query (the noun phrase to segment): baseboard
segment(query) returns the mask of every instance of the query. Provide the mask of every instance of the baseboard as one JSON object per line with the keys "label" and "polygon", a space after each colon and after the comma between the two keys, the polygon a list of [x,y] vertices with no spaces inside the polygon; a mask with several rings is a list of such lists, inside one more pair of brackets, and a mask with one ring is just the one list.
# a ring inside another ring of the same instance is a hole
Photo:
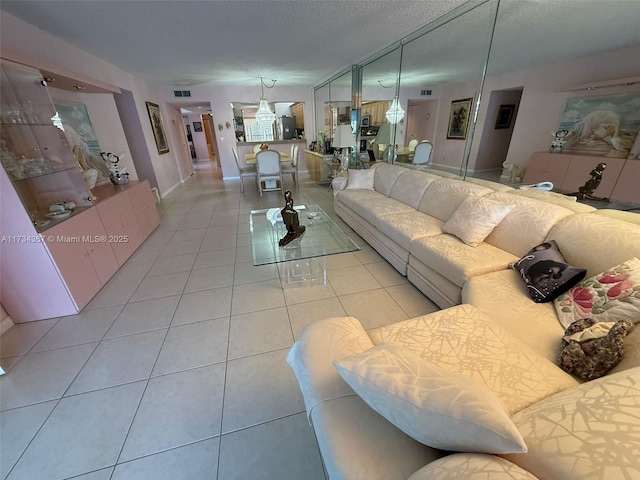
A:
{"label": "baseboard", "polygon": [[13,326],[14,326],[14,322],[12,320],[8,315],[7,317],[1,320],[0,323],[0,335],[2,335],[3,334]]}
{"label": "baseboard", "polygon": [[184,181],[180,181],[182,182],[176,184],[161,195],[161,196],[163,199],[167,196],[176,188],[183,183],[184,183]]}

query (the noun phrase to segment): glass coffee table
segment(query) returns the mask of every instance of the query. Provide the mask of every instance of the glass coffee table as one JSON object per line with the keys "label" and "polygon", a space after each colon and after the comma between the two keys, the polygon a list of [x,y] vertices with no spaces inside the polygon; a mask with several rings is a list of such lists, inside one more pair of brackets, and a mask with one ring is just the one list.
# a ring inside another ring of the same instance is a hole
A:
{"label": "glass coffee table", "polygon": [[317,205],[295,205],[295,209],[298,213],[299,223],[307,228],[301,237],[295,239],[282,248],[277,244],[287,233],[280,212],[283,207],[250,211],[250,228],[252,240],[253,264],[257,266],[276,263],[283,263],[279,267],[284,288],[326,283],[326,271],[324,257],[335,254],[357,251],[361,248]]}

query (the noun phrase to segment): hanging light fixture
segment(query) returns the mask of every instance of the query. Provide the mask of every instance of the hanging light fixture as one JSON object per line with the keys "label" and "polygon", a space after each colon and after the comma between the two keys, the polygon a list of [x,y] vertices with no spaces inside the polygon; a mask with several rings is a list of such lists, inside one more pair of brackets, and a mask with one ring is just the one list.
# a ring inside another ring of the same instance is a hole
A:
{"label": "hanging light fixture", "polygon": [[[401,108],[397,94],[393,100],[389,108],[386,113],[386,117],[389,123],[393,124],[397,124],[404,118],[405,114],[404,110]],[[397,87],[397,82],[389,86],[385,86],[382,81],[383,80],[378,80],[378,82],[382,88],[388,88]]]}
{"label": "hanging light fixture", "polygon": [[390,124],[396,124],[400,122],[404,118],[405,114],[404,110],[401,108],[397,95],[393,100],[389,109],[386,113],[386,117]]}
{"label": "hanging light fixture", "polygon": [[[260,78],[261,86],[261,96],[260,100],[259,107],[255,115],[256,123],[262,128],[267,128],[271,127],[276,117],[274,113],[270,109],[266,98],[264,95],[264,87],[266,86],[261,76]],[[272,85],[266,88],[272,88],[275,84],[277,80],[272,80]]]}

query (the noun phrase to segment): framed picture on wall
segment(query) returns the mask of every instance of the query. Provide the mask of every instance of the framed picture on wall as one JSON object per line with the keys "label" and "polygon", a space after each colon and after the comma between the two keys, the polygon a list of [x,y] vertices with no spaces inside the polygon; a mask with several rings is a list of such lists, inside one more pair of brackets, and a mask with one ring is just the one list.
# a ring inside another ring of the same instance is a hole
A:
{"label": "framed picture on wall", "polygon": [[472,98],[466,98],[452,101],[451,106],[447,135],[447,139],[459,139],[464,140],[466,137],[472,101]]}
{"label": "framed picture on wall", "polygon": [[361,127],[369,127],[370,125],[370,115],[363,115],[361,121]]}
{"label": "framed picture on wall", "polygon": [[513,117],[515,110],[515,104],[510,104],[506,105],[500,105],[497,116],[495,125],[495,129],[505,129],[510,128]]}
{"label": "framed picture on wall", "polygon": [[194,132],[201,132],[203,131],[202,122],[196,121],[194,121],[193,124]]}
{"label": "framed picture on wall", "polygon": [[151,102],[145,102],[146,104],[151,124],[158,152],[160,154],[168,153],[169,151],[168,143],[161,116],[159,106]]}

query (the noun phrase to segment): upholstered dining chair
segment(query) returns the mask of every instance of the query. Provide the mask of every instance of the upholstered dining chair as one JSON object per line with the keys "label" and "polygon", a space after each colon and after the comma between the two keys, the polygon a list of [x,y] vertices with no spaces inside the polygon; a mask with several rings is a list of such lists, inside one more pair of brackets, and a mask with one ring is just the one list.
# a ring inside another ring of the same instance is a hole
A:
{"label": "upholstered dining chair", "polygon": [[[263,191],[270,191],[279,190],[283,191],[283,186],[282,171],[279,152],[271,149],[263,150],[256,153],[257,179],[259,192],[261,197],[263,196]],[[267,186],[267,182],[275,182],[275,186]]]}
{"label": "upholstered dining chair", "polygon": [[431,162],[431,155],[433,147],[430,142],[422,142],[417,145],[414,151],[414,154],[412,162],[415,165],[430,166]]}
{"label": "upholstered dining chair", "polygon": [[241,192],[244,192],[244,187],[243,178],[256,178],[257,174],[255,165],[248,166],[241,166],[238,158],[238,154],[235,148],[232,148],[232,150],[241,181]]}
{"label": "upholstered dining chair", "polygon": [[408,147],[409,151],[413,152],[418,144],[419,142],[418,140],[414,138],[409,142]]}
{"label": "upholstered dining chair", "polygon": [[298,168],[299,163],[298,160],[299,152],[299,148],[297,145],[293,145],[291,152],[291,156],[292,160],[290,164],[285,166],[282,170],[283,175],[291,174],[293,180],[295,185],[298,185]]}

